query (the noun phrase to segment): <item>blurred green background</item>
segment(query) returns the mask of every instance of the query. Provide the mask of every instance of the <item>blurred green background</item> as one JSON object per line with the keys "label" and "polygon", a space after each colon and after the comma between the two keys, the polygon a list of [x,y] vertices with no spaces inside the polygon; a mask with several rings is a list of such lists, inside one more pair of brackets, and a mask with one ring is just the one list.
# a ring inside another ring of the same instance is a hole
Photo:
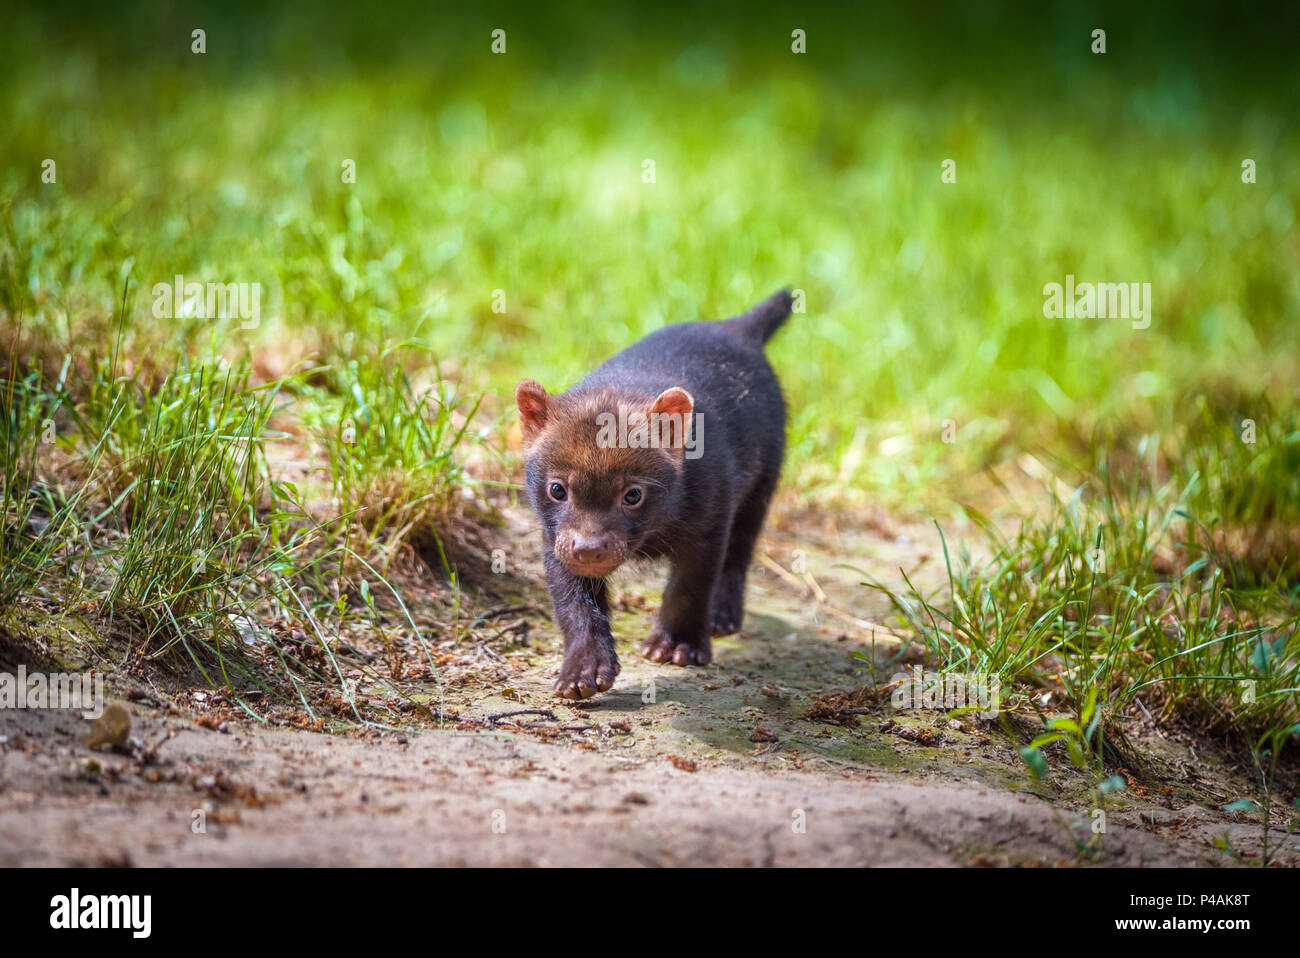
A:
{"label": "blurred green background", "polygon": [[[122,5],[100,10],[56,3],[6,9],[1,40],[0,310],[70,352],[107,350],[124,281],[135,284],[125,346],[138,357],[243,352],[269,377],[308,359],[325,364],[377,356],[386,344],[420,337],[465,388],[489,390],[488,410],[504,413],[520,377],[562,389],[616,349],[667,321],[732,315],[784,284],[804,290],[807,305],[770,349],[792,402],[790,480],[808,495],[918,502],[931,490],[958,488],[971,471],[1028,449],[1069,458],[1105,422],[1122,432],[1179,431],[1212,396],[1228,427],[1265,395],[1274,408],[1295,408],[1300,256],[1295,13],[1203,5],[965,4],[948,9],[899,3],[859,8],[764,4],[533,5],[329,4],[268,13],[254,3]],[[153,319],[149,288],[180,273],[195,281],[273,281],[283,292],[283,307],[250,332],[226,321]],[[1150,282],[1154,320],[1145,331],[1122,319],[1045,319],[1043,287],[1070,274],[1082,282]],[[40,183],[42,159],[57,160],[58,183]],[[1106,54],[1091,53],[1092,29],[1106,29]],[[191,53],[192,29],[206,30],[206,54]],[[793,29],[806,30],[807,54],[791,53]],[[506,30],[506,54],[490,52],[495,28]],[[1256,161],[1257,183],[1242,183],[1243,159]],[[342,161],[355,161],[356,184],[341,182]],[[943,160],[955,160],[956,183],[941,182]],[[940,441],[944,420],[955,423],[956,442]],[[505,313],[493,312],[494,290],[505,291]]]}

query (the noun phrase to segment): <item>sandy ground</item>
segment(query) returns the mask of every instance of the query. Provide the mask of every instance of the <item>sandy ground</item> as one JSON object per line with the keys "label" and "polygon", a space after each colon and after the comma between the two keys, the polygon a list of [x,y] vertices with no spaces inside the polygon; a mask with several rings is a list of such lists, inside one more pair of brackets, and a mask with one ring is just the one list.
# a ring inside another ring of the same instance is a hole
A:
{"label": "sandy ground", "polygon": [[[962,783],[907,782],[906,776],[718,767],[684,771],[663,760],[628,760],[509,735],[448,734],[372,743],[297,731],[225,735],[184,727],[158,751],[162,774],[180,779],[149,784],[126,756],[98,757],[98,772],[65,747],[35,754],[11,749],[6,759],[0,838],[0,864],[135,865],[940,865],[1073,862],[1075,849],[1051,807],[1038,797]],[[1215,824],[1193,812],[1177,838],[1171,837],[1173,815],[1159,827],[1111,823],[1099,862],[1118,865],[1221,864],[1223,857],[1194,835]],[[1088,822],[1068,813],[1082,839],[1088,837]],[[147,734],[173,723],[145,723]]]}
{"label": "sandy ground", "polygon": [[[842,530],[801,524],[798,539],[779,529],[768,534],[752,578],[745,632],[715,643],[715,663],[701,670],[645,662],[633,650],[648,627],[658,592],[643,569],[620,574],[617,631],[624,670],[613,692],[581,705],[557,704],[549,692],[559,658],[559,638],[540,615],[522,643],[485,651],[432,699],[467,722],[430,730],[317,733],[228,720],[223,731],[200,724],[203,708],[117,699],[133,716],[129,746],[93,751],[83,742],[87,723],[73,712],[10,710],[0,716],[0,865],[992,865],[1235,865],[1242,860],[1215,847],[1226,839],[1239,856],[1259,856],[1261,824],[1222,805],[1253,794],[1247,781],[1195,742],[1132,728],[1145,758],[1130,790],[1096,809],[1087,780],[1058,758],[1049,782],[1031,781],[1007,726],[937,711],[893,711],[885,699],[834,725],[806,715],[827,690],[856,690],[871,682],[849,654],[856,649],[883,657],[899,647],[884,628],[885,602],[861,586],[854,565],[882,577],[901,564],[924,578],[937,576],[925,529]],[[1300,862],[1300,841],[1275,834],[1284,864]],[[525,583],[537,572],[533,555],[514,570]]]}

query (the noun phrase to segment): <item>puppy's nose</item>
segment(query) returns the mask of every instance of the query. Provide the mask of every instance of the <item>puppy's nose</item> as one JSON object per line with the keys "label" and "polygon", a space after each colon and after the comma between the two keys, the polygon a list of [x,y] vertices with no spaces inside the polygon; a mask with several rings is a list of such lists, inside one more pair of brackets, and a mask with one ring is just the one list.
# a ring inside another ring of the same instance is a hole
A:
{"label": "puppy's nose", "polygon": [[607,561],[610,557],[611,549],[608,535],[599,535],[593,536],[574,532],[572,554],[575,560],[581,563],[597,563]]}

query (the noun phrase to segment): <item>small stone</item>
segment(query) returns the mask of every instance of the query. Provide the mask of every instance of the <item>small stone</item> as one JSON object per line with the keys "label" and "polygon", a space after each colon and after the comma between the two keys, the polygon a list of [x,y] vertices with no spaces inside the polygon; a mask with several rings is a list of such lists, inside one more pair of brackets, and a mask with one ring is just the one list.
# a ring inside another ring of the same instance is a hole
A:
{"label": "small stone", "polygon": [[125,745],[129,737],[131,723],[129,714],[122,706],[114,704],[107,707],[102,715],[92,721],[89,733],[85,744],[92,749],[102,745]]}

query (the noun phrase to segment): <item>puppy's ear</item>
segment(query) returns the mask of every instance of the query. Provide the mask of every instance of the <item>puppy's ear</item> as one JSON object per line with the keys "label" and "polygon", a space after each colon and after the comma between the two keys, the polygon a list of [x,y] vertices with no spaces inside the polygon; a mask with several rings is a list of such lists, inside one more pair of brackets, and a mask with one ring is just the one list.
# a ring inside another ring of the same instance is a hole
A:
{"label": "puppy's ear", "polygon": [[649,408],[650,428],[653,434],[657,431],[660,448],[667,448],[679,459],[683,456],[686,443],[690,440],[692,424],[693,397],[682,387],[671,387],[658,395]]}
{"label": "puppy's ear", "polygon": [[515,397],[521,420],[524,445],[530,446],[540,435],[545,428],[548,418],[550,397],[540,384],[532,380],[523,380],[516,388]]}

